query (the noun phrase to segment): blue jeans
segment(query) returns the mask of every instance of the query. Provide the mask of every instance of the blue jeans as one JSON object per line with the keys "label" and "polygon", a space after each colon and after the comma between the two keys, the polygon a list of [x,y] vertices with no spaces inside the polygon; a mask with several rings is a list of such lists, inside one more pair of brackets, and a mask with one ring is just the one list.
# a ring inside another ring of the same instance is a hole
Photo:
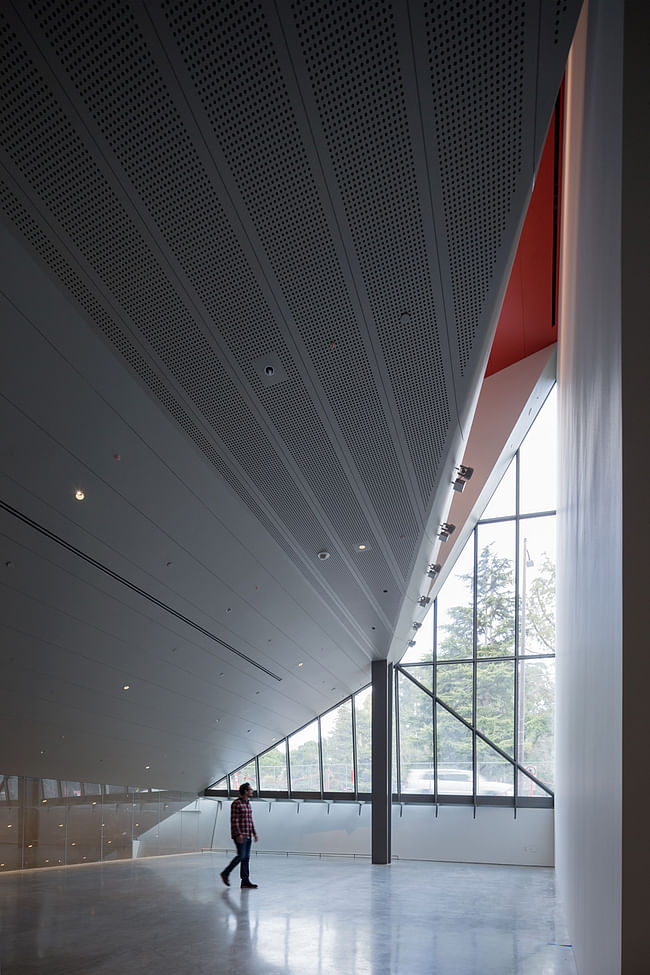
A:
{"label": "blue jeans", "polygon": [[226,878],[239,862],[240,864],[240,875],[242,883],[249,883],[249,863],[252,841],[251,837],[244,837],[242,843],[235,842],[237,850],[237,854],[223,872]]}

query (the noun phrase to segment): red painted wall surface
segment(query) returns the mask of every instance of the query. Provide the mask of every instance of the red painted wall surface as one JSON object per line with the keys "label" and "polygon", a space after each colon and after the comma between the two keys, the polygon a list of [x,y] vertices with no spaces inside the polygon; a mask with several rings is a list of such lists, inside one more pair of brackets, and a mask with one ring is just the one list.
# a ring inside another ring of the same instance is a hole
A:
{"label": "red painted wall surface", "polygon": [[[554,263],[557,281],[557,250],[554,246],[554,182],[556,170],[561,174],[561,157],[563,122],[563,90],[559,101],[560,107],[550,126],[502,308],[485,375],[488,376],[536,352],[557,341],[556,289],[554,289]],[[556,126],[559,133],[559,160],[555,154]],[[558,214],[560,204],[558,184]]]}

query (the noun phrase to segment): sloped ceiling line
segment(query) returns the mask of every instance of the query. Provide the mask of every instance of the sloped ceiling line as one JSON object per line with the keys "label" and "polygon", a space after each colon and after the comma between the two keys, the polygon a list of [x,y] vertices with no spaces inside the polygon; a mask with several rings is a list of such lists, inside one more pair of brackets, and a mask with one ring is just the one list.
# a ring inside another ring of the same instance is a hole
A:
{"label": "sloped ceiling line", "polygon": [[[213,382],[206,377],[204,381],[197,382],[196,371],[200,368],[195,359],[193,366],[192,389],[196,392],[210,389],[209,398],[199,405],[199,410],[208,420],[212,427],[222,427],[210,401],[216,396],[215,390],[228,387],[228,405],[232,411],[241,393],[267,435],[262,437],[260,432],[254,433],[247,437],[239,435],[230,445],[230,454],[236,445],[240,452],[239,462],[250,468],[250,459],[247,454],[241,455],[241,445],[249,441],[257,444],[255,470],[261,478],[258,462],[259,445],[268,443],[269,438],[284,456],[283,465],[286,470],[291,470],[292,479],[297,480],[299,492],[294,491],[291,503],[287,508],[284,502],[287,491],[283,490],[282,497],[276,494],[276,508],[280,504],[281,518],[290,528],[293,520],[295,530],[318,519],[324,526],[324,535],[336,541],[347,517],[355,522],[356,528],[349,524],[347,534],[347,543],[339,540],[338,545],[341,557],[357,583],[363,588],[368,599],[374,604],[375,611],[381,618],[384,612],[363,578],[368,574],[350,559],[349,552],[353,539],[366,539],[370,541],[368,557],[365,561],[368,569],[373,562],[373,573],[385,579],[397,573],[397,579],[403,578],[394,564],[392,573],[383,561],[381,548],[378,543],[372,544],[373,536],[368,527],[359,505],[354,502],[349,492],[348,482],[343,475],[339,476],[336,493],[338,530],[333,527],[332,515],[328,519],[322,506],[326,500],[324,495],[318,502],[309,484],[317,481],[313,475],[309,478],[304,477],[295,463],[297,454],[295,442],[291,452],[282,447],[282,440],[269,423],[268,414],[260,409],[255,398],[248,394],[249,377],[241,374],[240,367],[223,343],[219,343],[217,347],[218,357],[207,354],[201,358],[204,365],[210,362],[210,369],[219,371]],[[282,468],[268,453],[265,464],[261,466],[261,471],[273,470],[272,477],[267,478],[266,490],[261,493],[264,498],[273,497],[273,484],[283,483],[284,489],[289,488]],[[193,291],[192,303],[195,307],[195,313],[189,317],[185,310],[186,302],[183,298],[184,309],[182,313],[179,305],[176,315],[185,319],[185,331],[192,331],[197,318],[196,303],[200,300],[186,279],[181,290],[181,294]],[[175,259],[169,252],[169,248],[159,235],[155,235],[158,250],[163,250],[163,264],[168,264],[171,260],[175,266],[172,277],[184,276]],[[331,452],[326,465],[327,477],[322,474],[320,480],[324,486],[329,486],[339,464]],[[314,511],[315,517],[310,518],[303,514],[300,518],[292,517],[308,499]],[[151,239],[151,233],[135,208],[131,215],[135,219],[140,232]],[[320,454],[326,450],[327,442],[320,430],[310,440],[320,443]],[[241,432],[248,425],[247,412],[239,411],[237,427]],[[104,143],[104,137],[95,128],[94,140],[103,142],[104,156],[111,154],[111,148]],[[306,421],[311,405],[309,398],[303,394],[303,426]],[[300,378],[294,370],[292,390],[294,397],[300,384]],[[203,333],[211,344],[213,332],[205,324],[203,328]],[[77,110],[84,114],[86,125],[95,126],[88,119],[83,106],[77,105]],[[199,317],[206,323],[211,317],[204,307]],[[223,360],[229,360],[228,375],[223,371],[220,364]],[[267,333],[272,324],[265,310],[266,320],[264,328]],[[230,376],[238,376],[237,392],[231,382]],[[316,539],[310,544],[313,551],[317,550]],[[121,188],[125,178],[121,176],[117,188]],[[240,262],[239,273],[243,273],[244,264]],[[220,234],[226,234],[226,228],[224,223]],[[253,290],[252,283],[247,287],[247,293]],[[112,183],[112,170],[116,167],[112,164],[110,174]],[[326,506],[332,511],[332,503]],[[212,205],[218,205],[213,198]],[[415,524],[411,531],[416,532]],[[304,548],[308,547],[302,539]],[[145,323],[141,317],[141,326]],[[227,313],[222,318],[227,320]],[[318,455],[310,454],[311,458]],[[155,330],[153,334],[159,337]],[[290,433],[291,425],[287,429]]]}
{"label": "sloped ceiling line", "polygon": [[[305,543],[304,534],[304,527],[313,525],[319,520],[313,514],[306,511],[306,497],[314,496],[303,477],[299,481],[299,490],[294,489],[290,495],[289,486],[297,475],[294,467],[294,477],[288,481],[275,454],[270,449],[267,438],[258,434],[245,437],[241,434],[249,421],[243,417],[249,415],[242,402],[242,410],[238,411],[237,422],[229,428],[231,434],[228,454],[220,447],[221,454],[226,455],[235,469],[239,468],[239,475],[242,480],[241,455],[237,464],[233,464],[232,453],[233,447],[239,450],[248,442],[255,443],[254,468],[260,482],[266,479],[267,491],[260,491],[259,482],[256,486],[251,478],[246,477],[249,491],[257,497],[257,505],[266,508],[283,532],[286,540],[291,540],[293,552],[299,547],[295,540],[296,535],[303,535],[301,550],[316,552],[328,538],[336,539],[339,534],[334,528],[331,522],[326,522],[322,531],[314,534],[311,543]],[[363,575],[349,557],[350,546],[339,542],[339,547],[343,556],[340,562],[345,563],[346,573],[342,564],[338,566],[338,572],[341,576],[340,582],[336,585],[336,590],[360,587],[369,601],[373,604],[375,612],[383,621],[383,626],[390,627],[382,608],[365,582]],[[221,365],[222,355],[206,358],[205,363],[209,362],[210,368],[219,372],[213,382],[204,381],[200,388],[214,394],[215,390],[223,391],[224,387],[228,387],[227,412],[232,416],[239,394]],[[165,300],[166,304],[177,302],[176,319],[177,325],[184,320],[186,331],[194,329],[194,319],[188,316],[184,304],[181,310],[177,294],[172,295],[167,278],[151,265],[151,272],[157,280],[151,282],[150,295],[154,301],[157,294],[166,289],[169,295]],[[215,426],[224,426],[219,423],[212,403],[208,400],[203,408],[199,408],[199,417],[206,417],[210,426],[211,440],[215,439],[212,430]],[[367,527],[359,526],[354,532],[351,528],[348,535],[360,539],[372,540],[372,536]],[[378,546],[370,544],[367,562],[381,563],[381,553]],[[277,503],[274,510],[268,502],[268,497],[280,497],[276,488],[277,484],[283,484],[280,508],[281,513],[277,514]],[[157,322],[154,326],[154,337],[160,333],[162,326],[158,323],[166,317],[166,305],[161,303]],[[392,575],[386,566],[379,565],[376,570],[383,579],[392,579]],[[167,382],[168,387],[178,389],[178,398],[185,399],[175,383],[170,377]],[[249,403],[255,406],[258,418],[265,419],[253,399],[249,396]],[[151,236],[145,225],[138,220],[139,229],[147,236]],[[136,319],[143,321],[141,308],[134,306]],[[253,457],[247,453],[243,459],[248,468],[253,461]],[[260,464],[260,452],[263,448],[267,451],[264,462]],[[141,265],[149,260],[142,252],[139,258]],[[126,299],[131,305],[133,301],[131,293],[125,291]],[[151,350],[151,357],[160,361],[155,348]],[[151,320],[151,313],[148,308],[145,313]],[[114,235],[122,243],[119,232]],[[245,397],[248,383],[243,385]],[[232,436],[233,429],[237,431],[236,437]],[[365,523],[362,516],[358,515],[360,521]],[[292,526],[294,530],[292,540]]]}
{"label": "sloped ceiling line", "polygon": [[0,507],[8,513],[87,563],[187,625],[196,630],[208,638],[241,658],[254,667],[276,680],[281,682],[282,678],[197,623],[145,590],[125,578],[88,554],[82,551],[1,499]]}
{"label": "sloped ceiling line", "polygon": [[[323,173],[345,244],[346,254],[360,298],[366,328],[370,328],[382,384],[389,398],[399,437],[410,459],[411,476],[425,508],[437,473],[449,420],[446,384],[451,372],[442,355],[439,331],[443,326],[433,285],[431,259],[426,247],[421,210],[422,189],[417,172],[417,127],[412,131],[413,113],[409,115],[402,78],[411,71],[409,54],[398,37],[399,13],[392,4],[351,5],[298,3],[279,11]],[[421,385],[429,391],[426,399],[418,396]]]}
{"label": "sloped ceiling line", "polygon": [[[189,109],[200,121],[196,135],[206,144],[214,171],[213,179],[223,187],[223,202],[236,201],[228,211],[233,226],[241,229],[242,244],[252,264],[259,266],[259,280],[266,283],[267,300],[276,310],[277,324],[319,407],[319,414],[343,463],[356,483],[357,491],[381,517],[371,522],[390,562],[394,549],[400,577],[410,564],[413,540],[402,546],[384,533],[400,510],[402,529],[422,520],[421,503],[402,467],[409,463],[400,450],[400,440],[393,429],[391,411],[380,398],[376,374],[374,385],[367,372],[374,367],[375,353],[363,324],[363,313],[356,297],[357,282],[347,268],[348,258],[326,188],[321,187],[320,159],[311,145],[311,131],[298,93],[281,85],[266,96],[272,101],[283,101],[287,109],[272,118],[257,101],[239,105],[239,115],[254,113],[257,126],[268,125],[273,153],[278,153],[280,144],[286,156],[275,170],[274,205],[268,208],[253,172],[256,144],[239,145],[233,125],[221,120],[223,115],[237,113],[232,104],[215,103],[211,89],[218,67],[227,75],[236,70],[226,57],[231,47],[216,44],[210,75],[204,76],[196,62],[190,67],[192,47],[180,30],[182,11],[175,3],[169,19],[176,31],[159,19],[154,29],[165,41],[158,56],[167,58],[179,83],[175,96],[178,101],[194,90],[197,95]],[[273,54],[263,51],[270,64],[264,76],[266,90],[277,76],[284,55],[282,41],[269,6],[259,13],[278,48]],[[302,223],[293,237],[279,223],[285,218],[281,200],[291,192],[291,206],[301,211]],[[323,290],[323,280],[329,280],[329,316],[318,321],[314,295]],[[380,451],[384,469],[392,475],[378,490],[372,476]],[[347,386],[348,395],[354,394],[361,410],[347,408],[340,394]],[[245,97],[239,86],[231,96],[226,85],[218,92],[223,101]],[[260,134],[260,146],[267,151],[263,164],[270,166],[267,139]],[[357,328],[366,336],[362,346],[356,334]],[[219,63],[220,47],[225,48],[224,63]],[[308,233],[314,234],[311,245],[304,244]],[[359,368],[361,356],[369,368]]]}

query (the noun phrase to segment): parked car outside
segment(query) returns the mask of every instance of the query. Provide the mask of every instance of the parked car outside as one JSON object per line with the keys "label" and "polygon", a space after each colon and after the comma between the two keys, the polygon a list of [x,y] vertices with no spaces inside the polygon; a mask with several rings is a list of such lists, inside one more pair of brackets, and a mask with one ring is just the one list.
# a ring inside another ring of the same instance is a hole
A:
{"label": "parked car outside", "polygon": [[[468,769],[450,768],[438,768],[438,794],[443,795],[473,795],[473,784],[472,771]],[[434,771],[430,769],[413,769],[408,773],[406,785],[402,792],[410,794],[434,794]],[[477,780],[477,794],[481,795],[504,796],[510,796],[514,793],[512,784],[487,779],[479,773]]]}

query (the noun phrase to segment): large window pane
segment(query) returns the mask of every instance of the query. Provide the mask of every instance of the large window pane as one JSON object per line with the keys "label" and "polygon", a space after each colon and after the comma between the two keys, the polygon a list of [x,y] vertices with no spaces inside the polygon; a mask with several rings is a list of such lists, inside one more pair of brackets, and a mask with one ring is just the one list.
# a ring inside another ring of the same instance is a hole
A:
{"label": "large window pane", "polygon": [[289,749],[291,784],[291,791],[296,792],[321,792],[320,779],[318,737],[318,723],[315,719],[307,727],[289,737]]}
{"label": "large window pane", "polygon": [[370,793],[372,788],[371,779],[371,733],[372,711],[372,687],[367,687],[355,695],[356,738],[357,750],[357,775],[358,789],[360,793]]}
{"label": "large window pane", "polygon": [[520,513],[555,510],[556,506],[556,392],[554,387],[520,448]]}
{"label": "large window pane", "polygon": [[485,796],[512,796],[514,791],[514,767],[478,737],[476,747],[478,768],[477,785],[477,794]]}
{"label": "large window pane", "polygon": [[68,808],[67,843],[66,859],[68,864],[97,861],[101,860],[102,844],[102,830],[103,814],[102,801],[100,797],[94,799],[90,796],[84,800],[69,802]]}
{"label": "large window pane", "polygon": [[261,755],[258,760],[260,780],[260,792],[287,791],[286,746],[286,739],[279,744]]}
{"label": "large window pane", "polygon": [[230,782],[230,789],[232,793],[237,793],[240,786],[247,781],[250,784],[253,791],[257,791],[257,785],[255,761],[251,760],[248,764],[237,770],[229,776]]}
{"label": "large window pane", "polygon": [[321,741],[323,765],[323,787],[325,792],[354,792],[353,750],[352,743],[352,701],[348,699],[336,708],[321,717]]}
{"label": "large window pane", "polygon": [[519,652],[537,654],[555,653],[555,586],[556,518],[552,517],[523,519],[520,524],[520,621]]}
{"label": "large window pane", "polygon": [[515,610],[514,566],[515,562],[515,521],[478,526],[477,603],[477,656],[501,656],[514,654]]}
{"label": "large window pane", "polygon": [[433,656],[434,634],[434,610],[432,604],[422,622],[421,626],[417,631],[413,630],[411,640],[415,645],[407,649],[400,662],[404,664],[421,661],[431,661]]}
{"label": "large window pane", "polygon": [[437,619],[438,631],[437,654],[439,658],[471,658],[473,653],[472,629],[473,625],[473,610],[474,535],[472,533],[437,597]]}
{"label": "large window pane", "polygon": [[516,461],[513,459],[491,498],[482,516],[482,520],[490,518],[505,517],[513,516],[516,512]]}
{"label": "large window pane", "polygon": [[24,866],[27,868],[59,865],[64,863],[65,853],[65,839],[67,812],[66,800],[58,797],[43,804],[42,797],[41,783],[39,779],[23,777],[24,819],[23,823],[24,839]]}
{"label": "large window pane", "polygon": [[433,702],[431,697],[416,687],[406,676],[399,674],[399,735],[401,759],[401,792],[406,793],[429,791],[423,787],[423,779],[431,777],[433,766]]}
{"label": "large window pane", "polygon": [[472,734],[468,728],[448,713],[439,703],[436,707],[437,722],[438,792],[445,795],[472,795]]}
{"label": "large window pane", "polygon": [[492,742],[508,754],[514,757],[514,663],[498,661],[478,663],[477,672],[476,728]]}
{"label": "large window pane", "polygon": [[[519,762],[539,779],[547,784],[552,788],[554,780],[554,743],[553,738],[554,716],[554,686],[555,664],[554,658],[546,660],[528,660],[519,662],[519,697],[518,740]],[[524,790],[523,795],[529,789],[530,781],[528,780],[519,787]]]}
{"label": "large window pane", "polygon": [[469,663],[442,663],[437,666],[437,696],[469,722],[472,722],[472,695],[473,665]]}

